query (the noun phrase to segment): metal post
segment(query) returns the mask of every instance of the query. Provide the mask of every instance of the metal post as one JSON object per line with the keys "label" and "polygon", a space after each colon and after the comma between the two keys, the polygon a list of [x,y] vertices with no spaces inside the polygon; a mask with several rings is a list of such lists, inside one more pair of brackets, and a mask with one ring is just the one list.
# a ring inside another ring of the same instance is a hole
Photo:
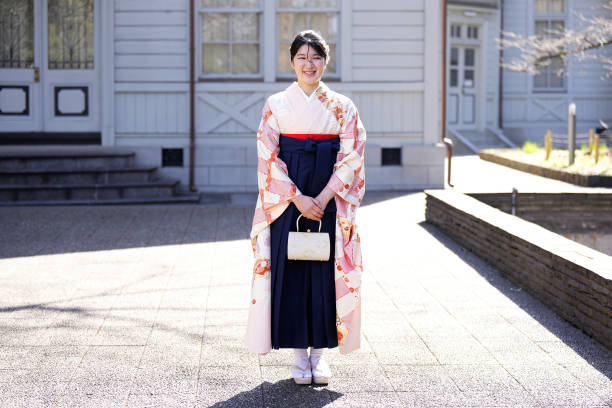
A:
{"label": "metal post", "polygon": [[568,143],[569,161],[569,165],[574,164],[575,144],[576,130],[576,106],[573,102],[569,105],[568,120]]}

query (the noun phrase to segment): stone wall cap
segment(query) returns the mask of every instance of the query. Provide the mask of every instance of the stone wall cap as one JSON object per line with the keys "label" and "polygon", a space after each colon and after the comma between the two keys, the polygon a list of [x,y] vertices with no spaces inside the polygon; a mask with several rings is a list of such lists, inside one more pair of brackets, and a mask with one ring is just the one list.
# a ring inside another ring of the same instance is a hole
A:
{"label": "stone wall cap", "polygon": [[611,282],[612,282],[612,257],[550,231],[538,225],[507,213],[483,203],[478,200],[463,193],[447,189],[441,190],[426,189],[424,193],[448,204],[465,213],[469,214],[509,233],[535,246],[552,253],[578,266],[588,270]]}

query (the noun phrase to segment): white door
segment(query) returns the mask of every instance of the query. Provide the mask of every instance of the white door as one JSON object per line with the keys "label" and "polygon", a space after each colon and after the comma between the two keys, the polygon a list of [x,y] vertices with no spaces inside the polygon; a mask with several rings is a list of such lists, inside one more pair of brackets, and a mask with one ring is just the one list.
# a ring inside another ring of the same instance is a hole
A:
{"label": "white door", "polygon": [[477,117],[478,74],[477,66],[478,48],[474,46],[453,44],[450,48],[447,79],[448,87],[447,114],[448,124],[458,129],[464,129],[468,130],[476,128]]}
{"label": "white door", "polygon": [[99,0],[1,0],[0,5],[0,132],[100,132],[99,71]]}

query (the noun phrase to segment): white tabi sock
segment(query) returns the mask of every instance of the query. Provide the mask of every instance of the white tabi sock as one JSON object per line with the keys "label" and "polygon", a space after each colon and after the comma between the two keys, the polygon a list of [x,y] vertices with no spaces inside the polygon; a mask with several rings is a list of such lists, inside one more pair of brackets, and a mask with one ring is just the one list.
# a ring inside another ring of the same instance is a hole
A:
{"label": "white tabi sock", "polygon": [[301,369],[304,370],[308,365],[309,358],[308,357],[308,350],[306,349],[294,349],[294,365],[295,365]]}
{"label": "white tabi sock", "polygon": [[310,347],[310,360],[312,367],[317,366],[317,365],[322,357],[325,350],[324,348],[314,348]]}

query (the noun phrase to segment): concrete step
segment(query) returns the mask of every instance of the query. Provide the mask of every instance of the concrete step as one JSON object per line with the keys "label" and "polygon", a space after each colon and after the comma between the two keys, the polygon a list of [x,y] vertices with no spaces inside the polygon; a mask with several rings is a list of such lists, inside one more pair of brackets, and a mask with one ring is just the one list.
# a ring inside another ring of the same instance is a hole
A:
{"label": "concrete step", "polygon": [[475,154],[470,148],[465,145],[461,141],[451,134],[450,133],[446,136],[451,139],[453,143],[453,156],[459,156],[466,155]]}
{"label": "concrete step", "polygon": [[481,149],[488,148],[502,148],[507,147],[504,142],[498,141],[484,140],[486,141],[472,141],[473,144],[477,147]]}
{"label": "concrete step", "polygon": [[29,169],[25,170],[0,171],[0,185],[37,185],[60,184],[101,184],[129,182],[144,182],[153,181],[157,167],[129,167],[126,168],[74,169],[52,170]]}
{"label": "concrete step", "polygon": [[15,206],[46,206],[85,205],[130,205],[153,204],[197,204],[201,200],[198,193],[193,195],[186,195],[163,197],[139,197],[129,198],[107,199],[98,199],[94,200],[86,199],[58,200],[35,200],[13,201],[0,201],[0,207]]}
{"label": "concrete step", "polygon": [[168,181],[160,180],[159,181],[128,183],[90,184],[63,184],[51,185],[43,184],[21,185],[0,185],[0,202],[40,201],[87,200],[116,199],[131,198],[170,197],[176,195],[179,181]]}
{"label": "concrete step", "polygon": [[130,151],[106,150],[51,150],[41,151],[0,151],[0,171],[41,170],[62,170],[85,169],[93,169],[115,167],[131,167],[134,161],[135,153]]}

